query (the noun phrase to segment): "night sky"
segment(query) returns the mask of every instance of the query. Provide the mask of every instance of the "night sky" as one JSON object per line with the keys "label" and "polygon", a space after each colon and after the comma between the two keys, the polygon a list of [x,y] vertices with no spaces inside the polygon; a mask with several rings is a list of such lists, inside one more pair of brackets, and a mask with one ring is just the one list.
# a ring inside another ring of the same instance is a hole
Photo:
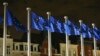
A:
{"label": "night sky", "polygon": [[[8,7],[12,12],[14,16],[16,16],[25,26],[27,23],[26,24],[27,20],[27,16],[26,16],[27,14],[26,7],[30,7],[33,9],[31,10],[45,17],[46,19],[47,17],[46,12],[49,11],[50,11],[52,15],[56,17],[58,19],[63,19],[64,21],[63,16],[65,16],[65,15],[69,17],[69,19],[75,23],[79,24],[78,23],[78,20],[81,19],[82,19],[84,23],[85,23],[91,27],[91,24],[92,22],[96,24],[97,27],[100,27],[100,1],[98,0],[0,0],[0,16],[4,17],[3,16],[3,7],[2,3],[5,1],[7,1],[9,5],[8,6]],[[14,38],[20,38],[20,35],[21,37],[23,33],[21,32],[14,31],[15,29],[10,28],[9,31],[11,32],[12,36],[16,37]],[[35,31],[35,33],[40,33],[36,31]],[[16,36],[17,34],[17,37]]]}

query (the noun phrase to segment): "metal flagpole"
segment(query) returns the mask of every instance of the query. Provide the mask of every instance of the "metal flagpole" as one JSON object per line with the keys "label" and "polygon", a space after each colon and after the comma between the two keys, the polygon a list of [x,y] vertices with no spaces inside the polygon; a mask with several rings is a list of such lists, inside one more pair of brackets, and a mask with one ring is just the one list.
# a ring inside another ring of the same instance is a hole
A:
{"label": "metal flagpole", "polygon": [[6,56],[6,44],[7,32],[6,19],[6,15],[7,7],[8,3],[5,2],[3,3],[4,7],[4,17],[3,30],[3,56]]}
{"label": "metal flagpole", "polygon": [[[94,45],[94,53],[93,51],[94,55],[95,56],[97,56],[96,52],[97,48],[96,41],[96,39],[93,35],[94,39],[93,37]],[[93,29],[95,26],[95,24],[93,22],[92,25]]]}
{"label": "metal flagpole", "polygon": [[[48,56],[52,56],[52,52],[51,41],[51,36],[50,27],[48,30]],[[49,12],[47,12],[48,19],[49,21],[51,13]]]}
{"label": "metal flagpole", "polygon": [[26,8],[27,12],[27,49],[28,47],[27,52],[27,56],[31,56],[31,50],[30,46],[31,40],[30,41],[31,36],[30,23],[30,14],[31,8],[27,7],[29,8]]}
{"label": "metal flagpole", "polygon": [[[67,33],[65,33],[66,37],[66,56],[69,56],[69,37]],[[66,16],[64,16],[65,22],[68,20],[68,17]]]}
{"label": "metal flagpole", "polygon": [[[82,36],[82,33],[80,33],[80,37],[81,43],[81,55],[84,56],[85,56],[84,49],[84,40]],[[82,20],[79,20],[80,26],[80,28],[82,24]]]}

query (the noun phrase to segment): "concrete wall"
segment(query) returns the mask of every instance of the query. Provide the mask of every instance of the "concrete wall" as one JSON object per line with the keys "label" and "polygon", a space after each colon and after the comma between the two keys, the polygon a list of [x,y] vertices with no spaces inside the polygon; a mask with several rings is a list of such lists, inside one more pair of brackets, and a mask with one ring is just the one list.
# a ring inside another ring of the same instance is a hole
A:
{"label": "concrete wall", "polygon": [[[78,45],[74,45],[70,44],[69,49],[69,56],[74,56],[74,55],[78,56]],[[61,56],[66,56],[66,47],[65,43],[60,43],[60,50]]]}
{"label": "concrete wall", "polygon": [[[14,48],[12,56],[27,56],[27,43],[25,42],[14,42]],[[31,51],[31,55],[34,56],[40,56],[40,53],[38,49],[39,44],[35,44],[31,43],[32,48],[33,46],[32,50],[34,51]],[[23,50],[20,50],[20,45],[23,45]],[[18,46],[18,49],[16,49],[16,46]],[[35,50],[33,49],[36,48]]]}
{"label": "concrete wall", "polygon": [[[13,39],[7,38],[6,43],[7,46],[6,46],[6,53],[8,56],[11,56],[12,53],[12,50],[13,50]],[[0,38],[0,56],[2,56],[2,53],[3,51],[2,50],[3,50],[3,39],[2,38]],[[9,54],[7,54],[7,53],[9,53]],[[8,52],[9,51],[9,52]]]}
{"label": "concrete wall", "polygon": [[[13,52],[12,56],[27,56],[27,51],[13,51]],[[31,52],[31,56],[40,56],[40,52]]]}
{"label": "concrete wall", "polygon": [[[23,48],[23,51],[20,50],[20,46],[19,45],[23,45],[24,46],[24,45],[27,45],[27,43],[26,42],[13,42],[13,39],[7,38],[6,43],[7,46],[6,46],[6,50],[7,52],[6,52],[7,56],[27,56],[27,49],[25,49],[25,47]],[[40,52],[38,51],[38,46],[39,46],[39,44],[33,44],[33,43],[31,44],[33,46],[33,51],[31,53],[32,56],[40,56]],[[3,51],[2,50],[3,50],[3,39],[2,38],[0,38],[0,56],[2,56]],[[18,46],[18,49],[16,50],[16,48],[14,48],[14,47]],[[34,46],[36,49],[34,50]],[[13,44],[15,44],[13,45]],[[28,48],[26,47],[26,48]],[[8,52],[9,51],[9,52]]]}
{"label": "concrete wall", "polygon": [[[100,50],[97,50],[96,52],[97,56],[100,56]],[[94,56],[94,52],[93,55]],[[94,50],[93,49],[93,51],[94,51]]]}

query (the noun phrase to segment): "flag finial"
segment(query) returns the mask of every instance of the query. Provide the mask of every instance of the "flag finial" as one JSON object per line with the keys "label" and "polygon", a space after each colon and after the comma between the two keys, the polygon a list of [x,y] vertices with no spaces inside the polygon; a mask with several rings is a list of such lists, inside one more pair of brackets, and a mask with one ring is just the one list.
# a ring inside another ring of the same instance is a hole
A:
{"label": "flag finial", "polygon": [[64,16],[65,22],[68,20],[68,16]]}
{"label": "flag finial", "polygon": [[82,24],[82,20],[79,20],[80,26]]}
{"label": "flag finial", "polygon": [[31,10],[31,8],[29,7],[27,7],[26,10]]}
{"label": "flag finial", "polygon": [[64,16],[64,19],[68,19],[68,16]]}
{"label": "flag finial", "polygon": [[93,22],[92,25],[93,29],[95,26],[95,24]]}
{"label": "flag finial", "polygon": [[52,13],[48,11],[46,14],[50,15]]}
{"label": "flag finial", "polygon": [[82,20],[79,20],[79,23],[82,23]]}
{"label": "flag finial", "polygon": [[3,5],[8,5],[8,3],[6,2],[4,2]]}

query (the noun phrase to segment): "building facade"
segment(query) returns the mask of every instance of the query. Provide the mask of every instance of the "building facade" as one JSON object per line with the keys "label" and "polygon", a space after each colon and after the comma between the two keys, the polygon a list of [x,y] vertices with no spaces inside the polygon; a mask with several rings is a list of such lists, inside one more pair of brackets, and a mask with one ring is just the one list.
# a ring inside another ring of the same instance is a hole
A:
{"label": "building facade", "polygon": [[[27,56],[27,43],[25,42],[14,42],[13,45],[13,50],[12,54],[13,52],[12,56],[19,56],[17,55],[22,56]],[[37,44],[31,43],[31,47],[30,45],[31,49],[31,56],[40,56],[39,48],[39,44]]]}
{"label": "building facade", "polygon": [[[75,45],[69,44],[69,56],[78,56],[78,45]],[[66,44],[64,43],[60,43],[60,50],[61,56],[66,56]]]}
{"label": "building facade", "polygon": [[[6,41],[6,55],[8,56],[12,56],[13,46],[13,39],[9,38],[7,38]],[[2,52],[3,48],[3,38],[0,38],[0,56],[2,56],[3,50]]]}
{"label": "building facade", "polygon": [[[12,38],[7,38],[6,41],[6,55],[9,56],[27,56],[27,42],[14,42]],[[31,49],[31,55],[34,56],[40,56],[39,48],[39,44],[37,44],[31,43],[31,47],[30,45]],[[4,39],[0,38],[0,50],[3,50],[3,40]],[[2,52],[4,51],[0,51],[0,56],[2,56]]]}
{"label": "building facade", "polygon": [[[27,42],[16,42],[11,38],[7,38],[6,41],[6,55],[9,56],[27,56]],[[47,40],[44,40],[42,45],[41,46],[40,48],[39,45],[40,44],[32,43],[31,42],[31,47],[30,45],[31,49],[31,56],[48,56],[48,45]],[[52,56],[66,56],[66,44],[64,43],[59,43],[60,49],[59,47],[60,53],[58,53],[58,50],[56,48],[52,47]],[[69,56],[81,56],[81,54],[80,50],[81,50],[79,45],[71,44],[69,42]],[[92,47],[87,45],[86,47],[85,45],[85,56],[94,56]],[[2,56],[3,44],[3,40],[4,39],[0,38],[0,56]],[[98,56],[100,56],[100,50],[98,50],[96,51],[97,55]]]}

